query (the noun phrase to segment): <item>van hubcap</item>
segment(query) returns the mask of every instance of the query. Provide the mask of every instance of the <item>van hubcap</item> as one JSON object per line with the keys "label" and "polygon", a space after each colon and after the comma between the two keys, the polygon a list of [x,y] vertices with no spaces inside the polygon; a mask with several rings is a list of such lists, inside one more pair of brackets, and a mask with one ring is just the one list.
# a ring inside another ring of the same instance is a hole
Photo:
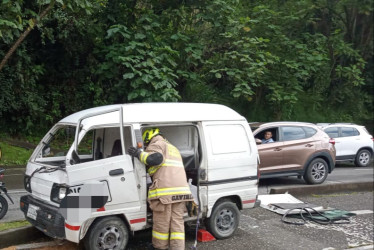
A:
{"label": "van hubcap", "polygon": [[323,179],[326,173],[326,169],[324,164],[319,162],[320,163],[315,163],[312,167],[312,171],[311,173],[314,180],[319,180]]}
{"label": "van hubcap", "polygon": [[230,210],[224,209],[226,210],[222,210],[219,214],[216,221],[217,229],[222,232],[227,232],[227,231],[232,229],[235,221],[233,212]]}
{"label": "van hubcap", "polygon": [[359,160],[361,164],[366,165],[368,163],[369,159],[369,155],[365,152],[363,153],[359,156]]}
{"label": "van hubcap", "polygon": [[97,244],[98,242],[99,249],[114,249],[119,246],[120,240],[120,236],[119,231],[116,227],[112,226],[108,226],[100,232]]}

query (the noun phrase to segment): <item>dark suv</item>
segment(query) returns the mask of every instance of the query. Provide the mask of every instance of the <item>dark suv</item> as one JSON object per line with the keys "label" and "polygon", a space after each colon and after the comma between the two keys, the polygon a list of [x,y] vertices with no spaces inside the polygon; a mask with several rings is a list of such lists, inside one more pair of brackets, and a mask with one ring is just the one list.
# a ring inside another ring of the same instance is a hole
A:
{"label": "dark suv", "polygon": [[[260,157],[260,168],[261,178],[267,178],[285,176],[303,176],[304,180],[309,184],[319,184],[324,182],[328,174],[332,172],[335,166],[335,159],[336,153],[334,145],[335,143],[334,139],[329,138],[329,136],[315,125],[310,123],[298,122],[272,122],[263,124],[253,131],[256,140]],[[265,133],[267,140],[271,134],[273,142],[269,142],[265,143]]]}

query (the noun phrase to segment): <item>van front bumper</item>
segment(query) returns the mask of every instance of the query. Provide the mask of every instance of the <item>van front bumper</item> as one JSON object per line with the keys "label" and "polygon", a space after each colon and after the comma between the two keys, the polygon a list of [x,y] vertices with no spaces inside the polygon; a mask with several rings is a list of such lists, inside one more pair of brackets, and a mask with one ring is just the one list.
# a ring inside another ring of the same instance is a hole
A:
{"label": "van front bumper", "polygon": [[[26,219],[35,227],[47,235],[51,237],[61,239],[65,239],[65,229],[64,218],[58,211],[58,207],[56,207],[34,198],[31,195],[21,196],[20,202],[20,206],[21,210],[24,214]],[[28,211],[30,204],[38,208],[36,211],[36,221],[28,216]]]}

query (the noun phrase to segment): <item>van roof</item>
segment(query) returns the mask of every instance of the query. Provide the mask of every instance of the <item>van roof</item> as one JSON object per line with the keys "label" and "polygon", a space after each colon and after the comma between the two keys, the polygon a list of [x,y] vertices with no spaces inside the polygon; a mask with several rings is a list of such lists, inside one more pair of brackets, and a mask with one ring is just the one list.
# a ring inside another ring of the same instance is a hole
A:
{"label": "van roof", "polygon": [[[80,118],[90,114],[108,111],[122,106],[123,110],[123,123],[132,123],[136,122],[143,123],[166,122],[180,122],[203,121],[217,121],[240,120],[245,120],[245,118],[232,109],[220,104],[194,103],[133,103],[131,104],[122,104],[102,106],[84,110],[78,112],[70,115],[59,121],[62,123],[77,124]],[[117,116],[114,112],[112,116]]]}

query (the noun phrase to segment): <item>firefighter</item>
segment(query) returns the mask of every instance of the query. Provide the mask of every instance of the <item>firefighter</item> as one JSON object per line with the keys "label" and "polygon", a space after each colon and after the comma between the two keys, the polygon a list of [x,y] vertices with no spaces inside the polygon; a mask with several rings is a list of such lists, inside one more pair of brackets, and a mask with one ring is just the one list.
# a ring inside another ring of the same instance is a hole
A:
{"label": "firefighter", "polygon": [[153,212],[152,244],[154,249],[163,249],[180,250],[185,249],[185,242],[184,223],[183,216],[186,209],[186,202],[194,200],[188,184],[182,158],[178,149],[167,141],[161,134],[158,128],[149,128],[144,131],[143,136],[145,151],[132,147],[128,148],[128,153],[137,158],[147,166],[147,172],[152,178],[152,184],[149,189],[148,194],[148,201]]}

